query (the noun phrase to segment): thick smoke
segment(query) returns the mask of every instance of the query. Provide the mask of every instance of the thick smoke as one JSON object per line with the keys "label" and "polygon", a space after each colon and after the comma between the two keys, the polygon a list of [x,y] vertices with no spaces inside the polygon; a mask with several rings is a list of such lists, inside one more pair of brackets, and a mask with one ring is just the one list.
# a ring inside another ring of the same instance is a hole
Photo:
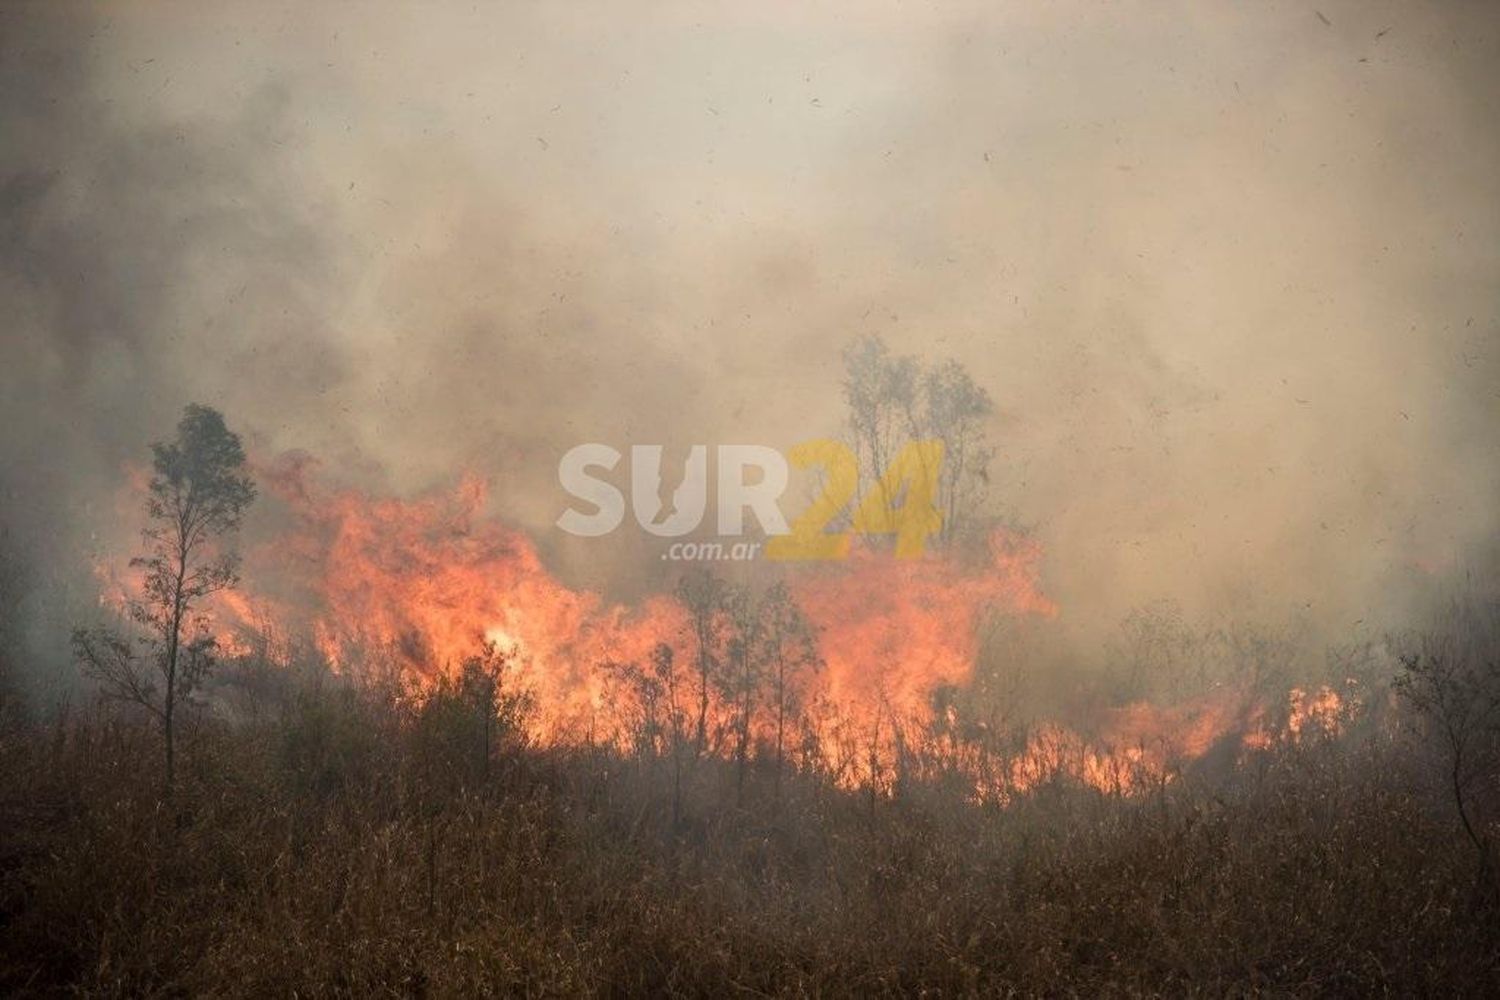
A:
{"label": "thick smoke", "polygon": [[495,511],[531,530],[565,579],[627,597],[662,585],[659,550],[635,534],[588,544],[557,535],[556,458],[574,443],[790,442],[840,431],[839,351],[855,334],[880,333],[896,351],[960,359],[997,400],[992,504],[1043,542],[1046,585],[1071,625],[1096,638],[1135,606],[1171,597],[1195,617],[1299,614],[1330,635],[1398,614],[1416,588],[1455,573],[1496,528],[1500,239],[1499,20],[1486,3],[1259,5],[1112,5],[754,8],[750,5],[347,7],[332,4],[8,5],[0,18],[0,287],[6,307],[1,373],[5,654],[39,684],[65,674],[65,631],[91,602],[90,553],[134,529],[113,504],[124,471],[193,399],[218,406],[261,456],[304,447],[337,478],[404,493],[477,471],[493,484]]}

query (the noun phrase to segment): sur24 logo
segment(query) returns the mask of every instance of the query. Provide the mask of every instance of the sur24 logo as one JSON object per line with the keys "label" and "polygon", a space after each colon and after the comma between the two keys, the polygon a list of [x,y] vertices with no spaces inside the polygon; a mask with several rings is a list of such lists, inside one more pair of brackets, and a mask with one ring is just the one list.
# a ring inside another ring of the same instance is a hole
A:
{"label": "sur24 logo", "polygon": [[[860,481],[859,459],[846,444],[827,438],[794,445],[785,456],[774,448],[758,445],[720,445],[716,447],[717,525],[719,536],[743,535],[746,509],[752,511],[768,539],[764,555],[777,560],[837,560],[847,556],[853,535],[895,535],[895,556],[914,559],[923,553],[928,537],[941,530],[943,519],[935,500],[945,445],[939,440],[910,441],[878,474],[874,486],[855,505],[846,530],[829,532],[828,528],[855,503]],[[708,507],[708,445],[693,445],[685,461],[681,485],[673,492],[671,513],[662,518],[662,445],[635,445],[630,448],[630,503],[640,528],[659,537],[680,537],[700,527]],[[575,499],[593,507],[585,511],[570,506],[556,521],[559,528],[577,536],[596,537],[615,531],[625,520],[626,498],[618,487],[594,471],[614,472],[624,455],[607,444],[585,443],[568,450],[559,462],[559,483]],[[792,469],[822,469],[822,491],[802,513],[788,524],[780,506]],[[745,473],[758,468],[760,476],[751,483]]]}

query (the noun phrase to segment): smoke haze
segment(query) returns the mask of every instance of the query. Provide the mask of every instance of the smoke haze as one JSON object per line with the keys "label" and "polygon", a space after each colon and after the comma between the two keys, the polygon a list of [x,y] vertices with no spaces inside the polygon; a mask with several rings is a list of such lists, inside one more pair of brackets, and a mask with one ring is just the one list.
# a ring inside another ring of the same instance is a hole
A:
{"label": "smoke haze", "polygon": [[91,599],[90,552],[138,526],[112,506],[124,473],[194,400],[217,406],[258,456],[305,448],[337,479],[400,494],[440,486],[470,469],[490,482],[494,513],[527,529],[562,578],[622,599],[664,586],[654,539],[570,540],[552,526],[567,500],[556,484],[557,457],[574,444],[790,443],[841,432],[840,351],[856,334],[879,333],[896,352],[959,359],[997,402],[990,504],[1042,543],[1044,588],[1079,629],[1106,631],[1133,607],[1168,597],[1197,617],[1300,614],[1334,635],[1400,609],[1416,585],[1456,573],[1497,530],[1500,282],[1500,21],[1489,3],[1340,3],[1299,4],[652,5],[649,16],[621,5],[9,4],[0,16],[0,291],[5,307],[0,392],[6,628],[38,669],[64,662],[67,625]]}

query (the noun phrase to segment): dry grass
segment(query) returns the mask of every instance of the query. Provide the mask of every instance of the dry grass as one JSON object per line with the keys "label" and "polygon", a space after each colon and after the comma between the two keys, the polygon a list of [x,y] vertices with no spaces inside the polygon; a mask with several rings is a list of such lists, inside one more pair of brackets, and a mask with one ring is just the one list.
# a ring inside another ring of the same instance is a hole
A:
{"label": "dry grass", "polygon": [[680,994],[1492,994],[1500,989],[1500,916],[1474,896],[1472,858],[1449,817],[1404,767],[1399,749],[1375,739],[1295,746],[1215,783],[1190,777],[1154,796],[1125,802],[1060,784],[1006,808],[972,806],[939,788],[909,788],[892,800],[845,794],[807,775],[786,783],[779,806],[763,779],[739,807],[733,766],[705,761],[691,770],[680,822],[671,821],[670,783],[660,763],[583,750],[564,752],[501,746],[487,763],[440,712],[404,717],[348,690],[306,689],[255,723],[198,725],[185,744],[183,783],[168,802],[160,795],[157,735],[151,729],[100,710],[46,724],[10,722],[0,743],[4,781],[0,843],[0,990],[25,993],[269,995]]}

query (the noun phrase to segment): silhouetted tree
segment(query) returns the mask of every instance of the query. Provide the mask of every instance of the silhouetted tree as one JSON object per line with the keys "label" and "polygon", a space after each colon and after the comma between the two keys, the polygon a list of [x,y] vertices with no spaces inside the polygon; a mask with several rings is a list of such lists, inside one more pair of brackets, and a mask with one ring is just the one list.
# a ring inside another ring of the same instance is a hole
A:
{"label": "silhouetted tree", "polygon": [[[943,515],[939,538],[946,542],[958,537],[973,519],[984,489],[993,452],[986,442],[985,425],[993,411],[993,400],[958,361],[950,359],[929,367],[913,357],[893,355],[881,337],[868,334],[855,340],[843,352],[845,371],[843,387],[855,455],[859,463],[862,496],[886,489],[881,479],[906,443],[935,440],[943,443],[941,466],[931,472],[937,488],[936,505]],[[882,507],[894,506],[897,496],[879,497]]]}
{"label": "silhouetted tree", "polygon": [[941,440],[944,444],[944,457],[937,477],[939,504],[944,516],[940,537],[945,541],[958,537],[968,523],[981,497],[993,452],[986,442],[985,423],[992,414],[993,404],[987,392],[975,382],[962,364],[950,359],[924,373],[922,379],[922,407],[914,438]]}
{"label": "silhouetted tree", "polygon": [[762,680],[767,666],[761,605],[744,592],[735,592],[730,595],[727,606],[732,632],[728,642],[729,669],[723,679],[724,692],[734,709],[735,752],[737,771],[737,795],[742,801],[753,729],[752,725]]}
{"label": "silhouetted tree", "polygon": [[492,640],[486,640],[476,654],[465,661],[458,679],[459,693],[472,710],[477,723],[475,745],[481,781],[487,779],[497,736],[514,727],[524,706],[524,694],[505,689],[505,676],[518,658],[515,647],[505,647]]}
{"label": "silhouetted tree", "polygon": [[130,563],[144,572],[141,591],[128,599],[128,615],[144,634],[132,637],[112,628],[78,629],[73,636],[75,655],[85,671],[99,682],[107,695],[139,704],[160,719],[164,741],[164,782],[169,793],[174,781],[175,724],[178,707],[193,694],[212,664],[215,644],[202,608],[205,598],[237,584],[238,555],[228,542],[257,491],[245,471],[245,458],[239,437],[227,428],[219,412],[193,403],[185,408],[174,441],[152,444],[153,466],[145,507],[147,526],[142,532],[147,551]]}
{"label": "silhouetted tree", "polygon": [[794,717],[799,707],[799,676],[821,667],[815,627],[809,622],[795,602],[785,582],[779,581],[770,587],[760,602],[760,647],[769,673],[770,693],[773,699],[775,742],[775,793],[779,801],[785,756],[785,739],[788,720]]}
{"label": "silhouetted tree", "polygon": [[1454,607],[1449,629],[1418,635],[1398,655],[1402,666],[1394,685],[1399,695],[1418,713],[1423,734],[1432,741],[1441,756],[1445,778],[1463,829],[1477,855],[1479,888],[1492,896],[1500,887],[1495,884],[1489,825],[1475,815],[1475,792],[1488,791],[1491,797],[1500,796],[1500,608]]}
{"label": "silhouetted tree", "polygon": [[843,352],[845,371],[843,386],[855,453],[860,465],[861,478],[870,480],[872,487],[878,487],[880,475],[890,463],[902,441],[912,436],[916,426],[921,371],[914,358],[893,356],[882,338],[876,335],[866,335],[855,340]]}
{"label": "silhouetted tree", "polygon": [[670,749],[673,772],[673,826],[677,825],[681,817],[683,746],[685,739],[685,714],[680,704],[679,695],[680,683],[673,647],[663,642],[656,645],[651,654],[651,675],[662,694],[665,714],[665,727]]}
{"label": "silhouetted tree", "polygon": [[696,727],[696,752],[702,754],[707,748],[707,722],[711,691],[718,681],[731,628],[728,612],[734,597],[734,588],[726,581],[706,569],[684,575],[677,588],[678,597],[689,613],[689,625],[696,647],[698,691],[698,711]]}

